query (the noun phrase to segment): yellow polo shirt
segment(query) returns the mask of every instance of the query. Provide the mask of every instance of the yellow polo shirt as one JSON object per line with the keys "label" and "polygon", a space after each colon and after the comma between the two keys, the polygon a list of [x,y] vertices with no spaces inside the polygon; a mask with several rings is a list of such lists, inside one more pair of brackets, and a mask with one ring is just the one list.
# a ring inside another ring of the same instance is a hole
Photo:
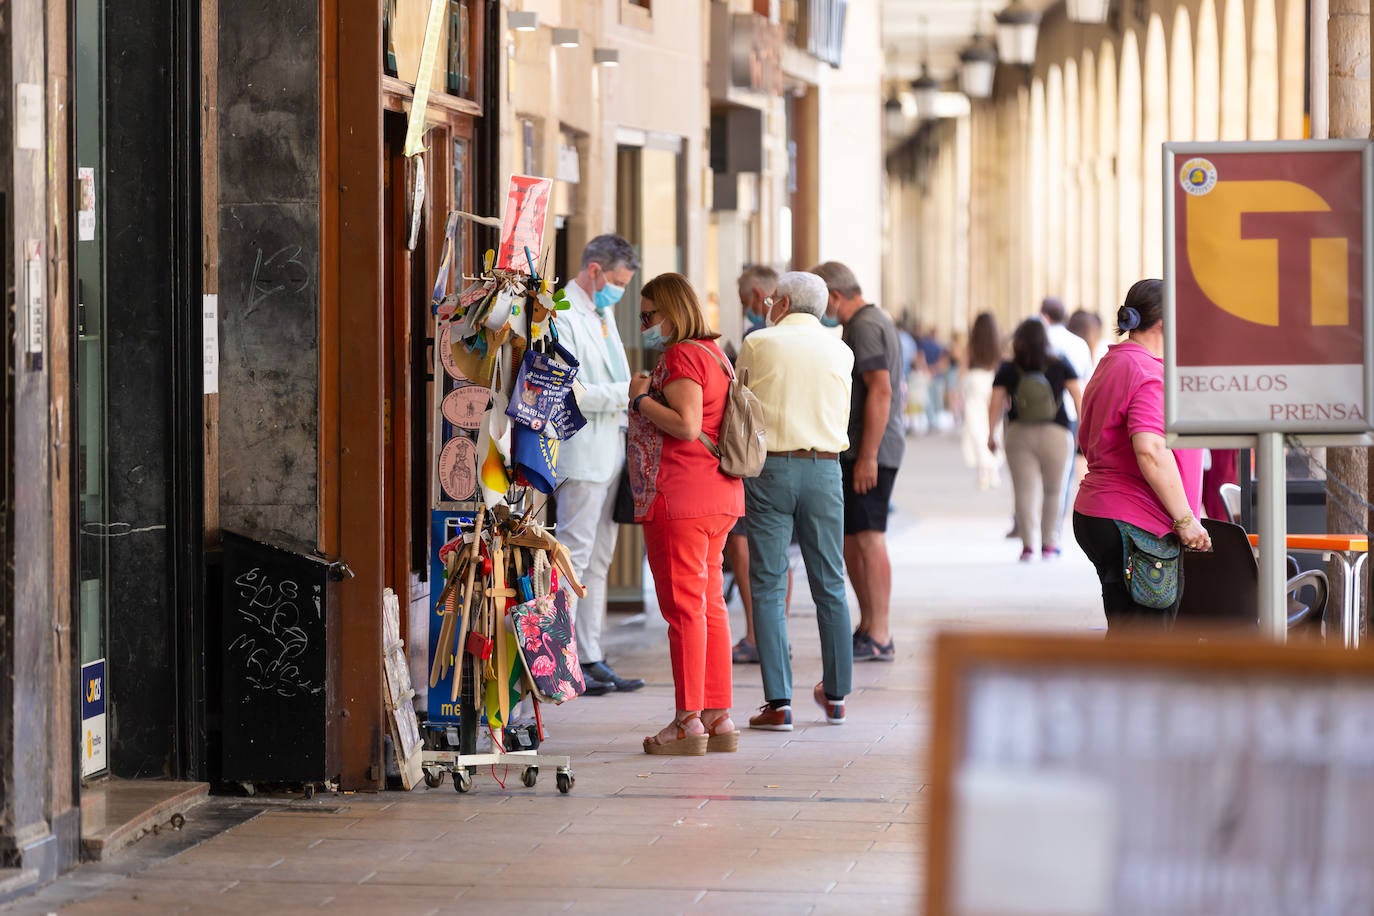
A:
{"label": "yellow polo shirt", "polygon": [[768,450],[780,452],[805,449],[841,453],[849,446],[847,432],[852,381],[853,353],[841,339],[829,333],[814,315],[800,313],[787,315],[774,327],[755,330],[744,339],[735,370],[761,402],[764,418]]}

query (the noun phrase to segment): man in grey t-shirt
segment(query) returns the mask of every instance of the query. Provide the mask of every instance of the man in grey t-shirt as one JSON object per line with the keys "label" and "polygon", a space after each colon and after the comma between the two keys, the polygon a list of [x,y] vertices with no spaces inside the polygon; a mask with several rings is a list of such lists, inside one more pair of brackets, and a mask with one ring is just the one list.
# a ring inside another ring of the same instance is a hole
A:
{"label": "man in grey t-shirt", "polygon": [[892,488],[905,451],[902,394],[903,368],[897,331],[891,318],[877,306],[866,302],[853,272],[840,262],[829,261],[810,270],[823,278],[829,291],[829,305],[844,326],[843,340],[854,352],[853,381],[848,429],[849,449],[840,457],[844,491],[844,559],[859,604],[860,622],[854,634],[854,660],[892,661],[895,653],[890,631],[891,569],[885,535]]}

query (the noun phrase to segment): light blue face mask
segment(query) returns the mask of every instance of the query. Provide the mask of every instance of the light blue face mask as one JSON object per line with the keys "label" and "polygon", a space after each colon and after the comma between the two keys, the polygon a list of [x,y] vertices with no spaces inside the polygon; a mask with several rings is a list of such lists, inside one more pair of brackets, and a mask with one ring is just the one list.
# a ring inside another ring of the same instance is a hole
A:
{"label": "light blue face mask", "polygon": [[661,322],[641,331],[641,339],[644,349],[651,350],[662,349],[666,342],[665,338],[661,329],[662,323]]}
{"label": "light blue face mask", "polygon": [[608,281],[601,289],[596,291],[593,297],[593,303],[596,308],[603,310],[614,306],[624,294],[625,288],[613,284]]}
{"label": "light blue face mask", "polygon": [[765,324],[765,318],[752,311],[745,311],[745,318],[751,330],[761,327]]}
{"label": "light blue face mask", "polygon": [[840,322],[837,317],[829,315],[825,315],[820,318],[821,323],[824,327],[831,328],[839,326]]}

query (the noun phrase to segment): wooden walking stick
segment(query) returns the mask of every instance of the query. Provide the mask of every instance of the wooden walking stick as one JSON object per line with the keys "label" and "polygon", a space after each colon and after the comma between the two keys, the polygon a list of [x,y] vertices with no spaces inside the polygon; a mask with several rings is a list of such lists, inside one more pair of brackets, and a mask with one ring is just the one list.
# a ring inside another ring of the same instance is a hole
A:
{"label": "wooden walking stick", "polygon": [[454,643],[455,651],[454,676],[451,688],[451,701],[456,701],[459,694],[466,650],[466,638],[469,627],[470,609],[476,571],[480,563],[480,552],[484,507],[479,506],[474,519],[473,538],[467,557],[467,568],[464,587],[458,610],[457,637]]}
{"label": "wooden walking stick", "polygon": [[505,615],[506,599],[515,596],[515,591],[506,584],[506,552],[499,537],[494,540],[492,552],[493,575],[491,586],[485,592],[491,601],[494,620],[493,632],[496,643],[496,664],[497,698],[503,727],[509,724],[510,699],[509,694],[509,655],[506,636]]}

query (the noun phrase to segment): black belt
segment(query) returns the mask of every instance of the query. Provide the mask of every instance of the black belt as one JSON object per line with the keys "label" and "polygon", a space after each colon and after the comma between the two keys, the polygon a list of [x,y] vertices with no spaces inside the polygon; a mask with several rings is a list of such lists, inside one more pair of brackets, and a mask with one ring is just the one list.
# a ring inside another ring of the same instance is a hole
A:
{"label": "black belt", "polygon": [[805,458],[817,460],[838,460],[838,453],[804,449],[799,449],[790,451],[769,451],[766,456],[771,457],[796,458]]}

